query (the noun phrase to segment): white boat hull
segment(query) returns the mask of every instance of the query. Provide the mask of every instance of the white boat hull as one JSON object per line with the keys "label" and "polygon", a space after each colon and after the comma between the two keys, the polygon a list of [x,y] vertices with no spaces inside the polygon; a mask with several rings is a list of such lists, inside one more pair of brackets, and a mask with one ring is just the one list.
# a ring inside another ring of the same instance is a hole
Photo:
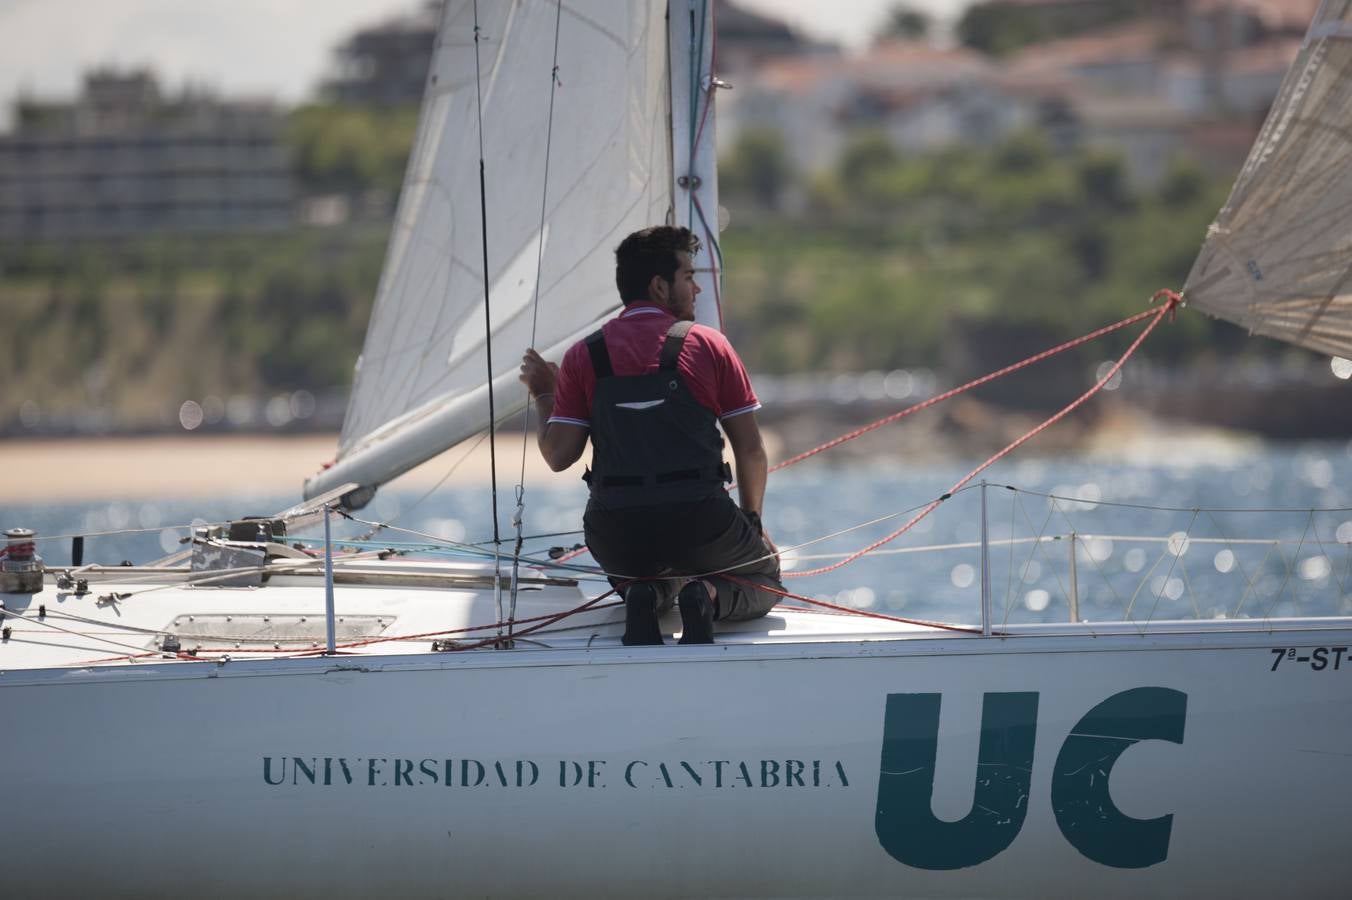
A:
{"label": "white boat hull", "polygon": [[[1200,627],[1186,634],[925,639],[811,644],[733,644],[698,647],[571,649],[14,671],[0,675],[6,785],[0,829],[9,896],[146,896],[189,890],[196,896],[430,897],[435,896],[1168,896],[1343,895],[1352,878],[1346,823],[1352,791],[1351,629],[1240,632]],[[925,807],[927,731],[924,709],[940,702],[931,803]],[[977,768],[985,696],[988,716],[1003,712],[1007,729],[987,720],[988,764]],[[1031,774],[1019,770],[1020,743],[1032,737]],[[1123,714],[1080,721],[1088,712],[1133,703]],[[923,765],[880,777],[887,765],[917,758]],[[1180,738],[1139,739],[1162,729]]]}

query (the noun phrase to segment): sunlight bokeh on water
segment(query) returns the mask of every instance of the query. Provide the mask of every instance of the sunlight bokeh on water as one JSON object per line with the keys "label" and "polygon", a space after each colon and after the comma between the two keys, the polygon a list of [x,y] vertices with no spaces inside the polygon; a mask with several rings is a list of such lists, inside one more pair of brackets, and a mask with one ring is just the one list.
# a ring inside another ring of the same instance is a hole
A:
{"label": "sunlight bokeh on water", "polygon": [[[1352,488],[1352,449],[1342,444],[1275,446],[1213,462],[1172,457],[1150,464],[1035,458],[1007,462],[986,472],[992,608],[1000,622],[1066,621],[1070,614],[1072,557],[1080,618],[1093,620],[1334,614],[1352,610]],[[892,532],[971,469],[970,461],[934,466],[809,464],[771,476],[764,521],[785,555],[786,586],[793,592],[843,606],[951,622],[976,623],[980,615],[980,487],[977,482],[947,500],[905,535],[834,572],[796,578],[796,571],[824,567]],[[86,535],[86,563],[146,562],[183,548],[189,525],[274,513],[294,503],[295,496],[220,497],[203,503],[147,496],[112,502],[19,505],[5,509],[3,526],[36,528],[40,552],[51,566],[69,563],[73,535]],[[384,488],[360,518],[393,524],[372,539],[393,544],[470,543],[491,551],[491,501],[487,488],[448,487],[431,493],[395,486]],[[525,488],[525,554],[543,559],[550,547],[571,547],[581,541],[580,518],[587,498],[583,484],[553,484]],[[513,491],[500,489],[498,516],[506,554],[515,538]],[[349,538],[372,530],[359,522],[339,522],[336,533]]]}

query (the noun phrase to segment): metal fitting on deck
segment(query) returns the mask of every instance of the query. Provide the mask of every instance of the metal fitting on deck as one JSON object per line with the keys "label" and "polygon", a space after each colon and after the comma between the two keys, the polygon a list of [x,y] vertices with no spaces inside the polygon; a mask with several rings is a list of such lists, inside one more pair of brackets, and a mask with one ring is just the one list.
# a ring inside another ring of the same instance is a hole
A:
{"label": "metal fitting on deck", "polygon": [[44,564],[35,551],[35,531],[25,528],[13,528],[5,532],[6,541],[0,561],[0,593],[17,594],[42,592]]}

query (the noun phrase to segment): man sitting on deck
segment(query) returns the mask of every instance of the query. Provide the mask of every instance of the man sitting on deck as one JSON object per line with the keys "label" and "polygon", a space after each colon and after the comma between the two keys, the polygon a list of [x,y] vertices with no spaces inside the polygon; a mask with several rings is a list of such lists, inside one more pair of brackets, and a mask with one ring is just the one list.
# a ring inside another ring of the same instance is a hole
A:
{"label": "man sitting on deck", "polygon": [[[533,349],[525,351],[520,378],[534,396],[541,423],[537,442],[550,469],[560,472],[579,459],[590,436],[593,448],[584,531],[589,550],[625,598],[625,645],[663,644],[658,619],[678,598],[684,643],[711,643],[714,619],[745,620],[764,616],[780,598],[767,587],[782,590],[777,552],[760,525],[768,462],[754,411],[760,407],[739,357],[720,331],[693,323],[696,294],[692,256],[699,251],[699,240],[686,228],[658,226],[630,234],[616,249],[616,282],[625,308],[616,318],[566,352],[561,367],[548,363]],[[740,509],[724,487],[731,474],[723,458],[718,422],[733,445]]]}

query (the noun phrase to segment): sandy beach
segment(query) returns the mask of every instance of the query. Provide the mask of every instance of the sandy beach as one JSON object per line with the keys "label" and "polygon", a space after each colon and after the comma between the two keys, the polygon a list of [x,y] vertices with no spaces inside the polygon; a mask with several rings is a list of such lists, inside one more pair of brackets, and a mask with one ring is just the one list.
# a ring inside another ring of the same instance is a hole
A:
{"label": "sandy beach", "polygon": [[[335,456],[337,434],[283,436],[198,434],[72,439],[10,439],[0,441],[0,503],[72,502],[146,498],[214,498],[237,493],[300,494],[304,481]],[[1144,464],[1173,456],[1218,461],[1254,452],[1257,439],[1213,429],[1191,428],[1118,412],[1089,429],[1067,426],[1050,431],[1020,453],[1024,455],[1073,454],[1079,457]],[[956,433],[945,433],[919,421],[874,432],[817,460],[829,464],[891,456],[917,465],[944,459],[985,456],[1027,429],[1036,420],[1012,415],[1007,421],[982,418]],[[408,472],[394,483],[404,490],[427,490],[443,480],[450,485],[488,485],[492,470],[488,442],[477,436]],[[835,433],[798,433],[786,422],[786,429],[761,427],[771,463],[814,445]],[[497,444],[499,489],[516,484],[522,472],[523,441],[519,430],[499,434]],[[526,484],[574,484],[582,476],[582,462],[561,473],[549,472],[531,439],[525,449]]]}
{"label": "sandy beach", "polygon": [[[76,439],[0,440],[0,471],[5,471],[2,502],[29,503],[161,497],[219,497],[236,493],[294,493],[299,497],[303,481],[335,456],[337,434],[287,436],[189,434],[164,436]],[[397,483],[406,489],[428,489],[445,477],[450,484],[488,484],[492,470],[488,443],[476,437],[407,473]],[[515,484],[521,472],[522,442],[519,432],[500,436],[497,449],[499,484]],[[526,454],[527,483],[542,483],[544,479],[577,480],[581,474],[581,464],[563,473],[550,473],[532,443]]]}

